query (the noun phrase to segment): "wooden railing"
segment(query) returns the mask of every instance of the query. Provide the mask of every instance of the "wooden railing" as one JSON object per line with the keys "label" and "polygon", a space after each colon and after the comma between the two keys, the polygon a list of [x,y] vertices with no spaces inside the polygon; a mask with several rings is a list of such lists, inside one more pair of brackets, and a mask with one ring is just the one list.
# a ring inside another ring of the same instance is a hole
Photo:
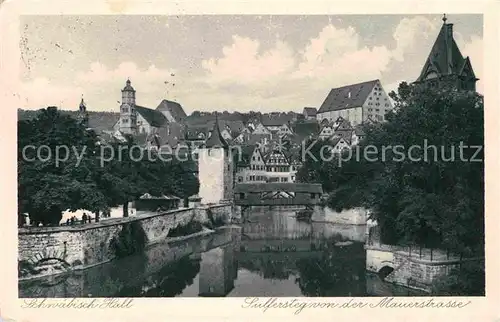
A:
{"label": "wooden railing", "polygon": [[296,205],[315,205],[319,204],[319,200],[315,199],[293,198],[284,198],[282,199],[261,199],[257,200],[239,199],[235,199],[234,202],[235,205],[246,206],[273,206]]}

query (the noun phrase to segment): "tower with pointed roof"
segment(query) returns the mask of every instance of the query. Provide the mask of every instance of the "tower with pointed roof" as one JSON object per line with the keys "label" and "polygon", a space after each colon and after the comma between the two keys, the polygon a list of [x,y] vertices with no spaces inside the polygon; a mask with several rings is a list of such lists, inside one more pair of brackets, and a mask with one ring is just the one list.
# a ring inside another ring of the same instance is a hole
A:
{"label": "tower with pointed roof", "polygon": [[211,132],[204,145],[199,149],[198,162],[198,173],[200,186],[199,193],[202,203],[218,203],[224,200],[231,200],[233,197],[233,162],[229,145],[221,134],[217,114],[216,115],[215,123]]}
{"label": "tower with pointed roof", "polygon": [[469,57],[463,57],[453,37],[453,24],[447,22],[447,18],[445,14],[443,17],[443,24],[437,38],[423,67],[419,76],[415,82],[415,84],[427,87],[439,87],[437,88],[449,87],[460,90],[468,90],[475,91],[477,79],[474,73]]}
{"label": "tower with pointed roof", "polygon": [[89,118],[86,105],[84,101],[83,94],[81,100],[79,107],[79,110],[77,116],[78,121],[85,126],[88,127],[88,120]]}
{"label": "tower with pointed roof", "polygon": [[135,89],[131,85],[131,80],[127,78],[126,85],[122,90],[122,103],[120,107],[120,120],[119,129],[122,133],[131,134],[137,134],[137,113],[135,107]]}

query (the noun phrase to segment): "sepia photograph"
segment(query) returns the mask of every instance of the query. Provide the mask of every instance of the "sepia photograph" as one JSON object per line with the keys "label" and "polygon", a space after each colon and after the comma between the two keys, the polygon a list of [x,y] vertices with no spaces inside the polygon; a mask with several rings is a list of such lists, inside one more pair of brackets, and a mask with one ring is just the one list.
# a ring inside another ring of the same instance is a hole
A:
{"label": "sepia photograph", "polygon": [[483,14],[445,13],[424,14],[313,14],[85,15],[24,15],[19,17],[20,87],[17,115],[17,262],[19,298],[112,298],[122,303],[124,298],[239,297],[250,307],[257,297],[372,297],[485,296],[485,231]]}

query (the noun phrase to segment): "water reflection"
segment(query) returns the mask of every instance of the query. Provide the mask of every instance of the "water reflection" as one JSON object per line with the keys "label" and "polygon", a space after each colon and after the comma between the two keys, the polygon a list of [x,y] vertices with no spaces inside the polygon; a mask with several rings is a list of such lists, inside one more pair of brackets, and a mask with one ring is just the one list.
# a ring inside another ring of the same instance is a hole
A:
{"label": "water reflection", "polygon": [[[143,297],[254,296],[338,296],[397,295],[398,292],[373,276],[365,276],[365,253],[363,245],[365,226],[336,225],[329,223],[310,223],[300,222],[295,219],[292,211],[256,209],[249,216],[250,221],[238,227],[224,228],[211,235],[192,239],[174,244],[157,244],[144,252],[62,277],[54,284],[55,277],[48,284],[48,279],[19,283],[20,297]],[[344,241],[351,240],[351,244]]]}

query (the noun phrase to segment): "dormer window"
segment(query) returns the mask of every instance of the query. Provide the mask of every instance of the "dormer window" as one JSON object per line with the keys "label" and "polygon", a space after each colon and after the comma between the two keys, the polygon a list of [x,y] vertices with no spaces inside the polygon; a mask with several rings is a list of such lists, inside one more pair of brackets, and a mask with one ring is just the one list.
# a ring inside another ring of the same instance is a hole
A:
{"label": "dormer window", "polygon": [[438,77],[437,73],[436,73],[432,71],[428,73],[426,77],[427,80],[432,79],[438,78]]}

